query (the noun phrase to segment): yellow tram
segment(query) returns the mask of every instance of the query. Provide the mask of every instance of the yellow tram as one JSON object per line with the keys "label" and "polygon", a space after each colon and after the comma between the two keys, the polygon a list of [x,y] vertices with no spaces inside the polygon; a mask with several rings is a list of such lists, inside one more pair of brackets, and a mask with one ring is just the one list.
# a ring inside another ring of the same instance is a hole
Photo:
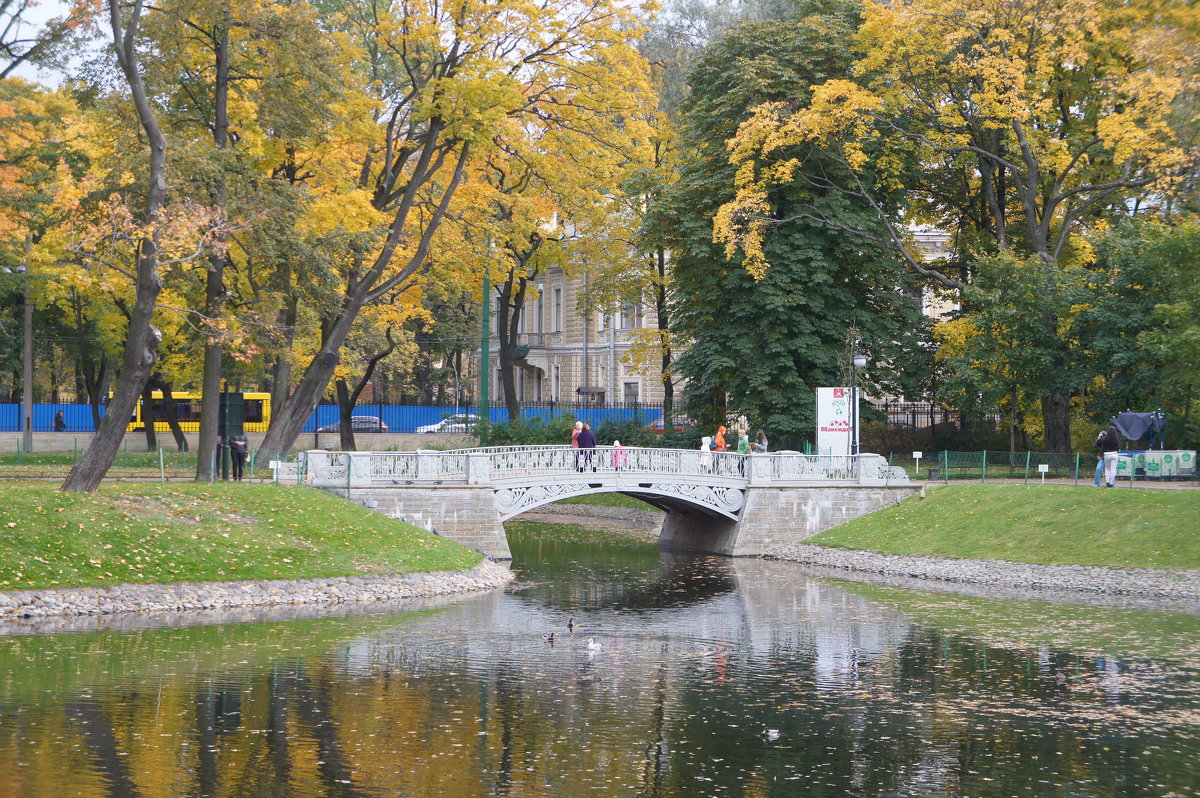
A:
{"label": "yellow tram", "polygon": [[[266,432],[270,423],[271,405],[270,393],[261,392],[244,392],[244,430],[248,432]],[[149,408],[147,408],[144,397],[140,398],[128,426],[128,431],[144,430],[146,420],[153,419],[156,431],[166,432],[170,429],[166,420],[167,416],[162,392],[154,390]],[[171,393],[176,402],[176,411],[181,430],[187,432],[198,432],[201,410],[201,394],[180,391]]]}

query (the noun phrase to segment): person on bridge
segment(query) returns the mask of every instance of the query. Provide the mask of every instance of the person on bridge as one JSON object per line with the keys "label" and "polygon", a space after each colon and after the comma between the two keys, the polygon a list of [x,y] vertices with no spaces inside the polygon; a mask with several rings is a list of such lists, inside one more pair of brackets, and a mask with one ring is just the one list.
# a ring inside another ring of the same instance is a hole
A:
{"label": "person on bridge", "polygon": [[626,451],[622,446],[618,440],[614,440],[612,445],[613,447],[611,458],[612,465],[615,470],[620,471],[625,467],[627,460]]}
{"label": "person on bridge", "polygon": [[583,429],[584,425],[582,421],[576,421],[572,429],[571,438],[571,444],[572,448],[579,448],[578,438]]}
{"label": "person on bridge", "polygon": [[711,472],[712,456],[712,438],[709,436],[705,436],[701,439],[699,461],[700,470],[703,474]]}
{"label": "person on bridge", "polygon": [[579,453],[583,458],[577,457],[577,470],[582,472],[590,465],[592,472],[596,471],[595,463],[593,459],[597,442],[596,438],[589,425],[585,423],[577,438]]}
{"label": "person on bridge", "polygon": [[728,448],[723,434],[728,430],[725,426],[719,426],[715,436],[712,438],[713,450],[721,452],[726,451]]}
{"label": "person on bridge", "polygon": [[755,442],[753,445],[753,451],[756,453],[766,453],[768,450],[768,440],[763,430],[757,430]]}

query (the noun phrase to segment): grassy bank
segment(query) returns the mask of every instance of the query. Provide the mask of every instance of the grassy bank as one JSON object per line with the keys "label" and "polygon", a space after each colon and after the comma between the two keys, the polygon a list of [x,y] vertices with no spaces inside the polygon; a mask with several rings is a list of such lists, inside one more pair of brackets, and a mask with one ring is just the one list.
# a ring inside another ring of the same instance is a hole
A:
{"label": "grassy bank", "polygon": [[809,543],[898,554],[997,559],[1044,564],[1071,564],[1119,567],[1200,569],[1200,535],[1196,535],[1200,509],[1200,491],[1142,491],[1077,487],[964,484],[931,489],[924,500],[916,497],[815,536]]}
{"label": "grassy bank", "polygon": [[0,590],[45,587],[98,586],[122,583],[158,583],[260,579],[290,579],[464,569],[479,563],[481,556],[459,544],[313,489],[272,485],[123,483],[106,485],[94,495],[60,493],[56,485],[0,483]]}

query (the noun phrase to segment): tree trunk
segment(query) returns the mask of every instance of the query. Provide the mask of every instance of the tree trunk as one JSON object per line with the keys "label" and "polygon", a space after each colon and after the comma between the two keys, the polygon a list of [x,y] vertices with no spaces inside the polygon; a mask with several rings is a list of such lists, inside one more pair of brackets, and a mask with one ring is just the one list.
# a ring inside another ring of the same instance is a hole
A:
{"label": "tree trunk", "polygon": [[[201,400],[201,411],[197,445],[197,465],[195,482],[212,482],[215,478],[214,470],[216,459],[213,455],[218,446],[223,347],[223,341],[215,329],[209,329],[205,340]],[[228,89],[230,68],[229,61],[229,9],[225,5],[221,27],[212,38],[215,58],[213,137],[218,151],[225,151],[228,146]],[[226,263],[219,247],[209,258],[205,291],[205,316],[210,325],[224,313],[224,274]],[[213,199],[215,204],[224,211],[226,196],[224,164],[221,164]]]}
{"label": "tree trunk", "polygon": [[285,307],[280,313],[279,319],[283,332],[283,339],[280,345],[280,353],[275,362],[273,373],[273,380],[271,400],[274,408],[281,407],[289,395],[292,366],[291,355],[295,332],[297,308],[297,300],[290,292],[290,279],[288,289],[288,296]]}
{"label": "tree trunk", "polygon": [[157,415],[155,411],[152,394],[152,387],[148,379],[142,391],[142,419],[147,451],[153,452],[158,449],[156,433],[156,425]]}
{"label": "tree trunk", "polygon": [[365,298],[366,290],[360,284],[354,292],[345,299],[345,305],[326,335],[320,350],[311,361],[295,390],[277,409],[273,410],[272,422],[258,453],[262,459],[284,459],[323,395],[339,361],[338,353],[343,346]]}
{"label": "tree trunk", "polygon": [[339,428],[341,449],[345,451],[356,451],[356,445],[352,421],[355,402],[350,393],[344,379],[338,378],[335,383],[339,408]]}
{"label": "tree trunk", "polygon": [[147,135],[150,148],[150,162],[144,220],[147,229],[138,242],[134,307],[129,319],[120,374],[108,411],[99,425],[91,444],[72,468],[62,486],[63,491],[95,491],[112,464],[141,391],[157,358],[161,335],[151,322],[161,288],[161,281],[157,270],[158,246],[156,224],[166,196],[166,139],[159,127],[141,77],[135,41],[128,37],[136,35],[142,6],[134,5],[127,29],[122,26],[120,0],[109,0],[109,12],[117,57],[131,92],[140,122]]}
{"label": "tree trunk", "polygon": [[163,403],[164,417],[175,441],[178,451],[185,452],[189,450],[189,445],[185,434],[182,429],[178,419],[178,401],[173,395],[172,384],[163,380],[161,375],[153,375],[148,382],[149,386],[160,391],[163,396]]}
{"label": "tree trunk", "polygon": [[1070,426],[1070,397],[1068,393],[1058,392],[1041,397],[1041,404],[1044,427],[1044,442],[1047,451],[1055,453],[1069,453],[1071,449]]}

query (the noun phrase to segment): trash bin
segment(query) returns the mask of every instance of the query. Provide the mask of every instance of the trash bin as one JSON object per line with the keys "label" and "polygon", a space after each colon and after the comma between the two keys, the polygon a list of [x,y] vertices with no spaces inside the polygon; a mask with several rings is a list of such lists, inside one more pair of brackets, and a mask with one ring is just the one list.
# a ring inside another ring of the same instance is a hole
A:
{"label": "trash bin", "polygon": [[928,468],[928,474],[927,481],[937,481],[941,479],[940,468],[934,467]]}

